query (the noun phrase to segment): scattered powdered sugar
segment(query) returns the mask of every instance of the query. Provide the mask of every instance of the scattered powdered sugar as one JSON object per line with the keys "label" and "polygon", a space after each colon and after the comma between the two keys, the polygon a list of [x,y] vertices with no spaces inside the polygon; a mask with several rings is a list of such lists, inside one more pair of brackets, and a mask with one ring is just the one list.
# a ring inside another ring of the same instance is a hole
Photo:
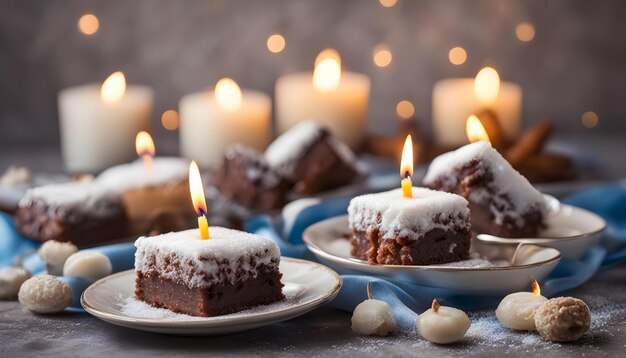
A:
{"label": "scattered powdered sugar", "polygon": [[256,276],[257,268],[262,265],[273,267],[278,266],[280,258],[280,250],[274,241],[250,233],[219,227],[209,227],[211,240],[202,240],[197,229],[175,232],[149,237],[141,237],[134,242],[137,249],[135,256],[135,269],[140,272],[158,272],[161,277],[167,278],[187,284],[193,287],[205,287],[212,284],[225,281],[233,283],[237,280],[242,280]]}
{"label": "scattered powdered sugar", "polygon": [[189,162],[180,158],[166,157],[158,157],[153,159],[151,168],[147,168],[141,159],[135,161],[131,163],[119,165],[110,168],[101,173],[96,179],[96,184],[100,186],[103,190],[109,190],[116,193],[120,193],[132,189],[161,185],[176,181],[187,180],[188,174]]}
{"label": "scattered powdered sugar", "polygon": [[357,196],[351,200],[348,209],[350,228],[365,231],[371,231],[374,227],[385,231],[384,238],[389,239],[396,237],[408,238],[417,240],[426,233],[434,229],[466,228],[469,224],[469,215],[468,202],[462,197],[454,194],[422,188],[413,187],[413,198],[403,198],[402,189],[397,189],[380,193]]}
{"label": "scattered powdered sugar", "polygon": [[[529,181],[512,167],[504,157],[499,153],[488,142],[480,141],[462,147],[456,150],[440,155],[432,161],[423,180],[424,185],[431,185],[443,178],[451,184],[456,185],[458,180],[463,179],[457,177],[456,171],[474,160],[478,160],[483,167],[489,169],[493,175],[493,182],[492,189],[497,191],[491,194],[486,188],[473,188],[470,192],[471,201],[484,202],[489,198],[493,201],[491,211],[497,223],[501,223],[504,217],[509,217],[520,220],[519,225],[523,225],[523,221],[520,215],[531,209],[536,209],[547,213],[548,207],[542,194],[531,185]],[[511,200],[513,207],[503,200],[503,196]]]}
{"label": "scattered powdered sugar", "polygon": [[273,141],[265,151],[265,158],[272,167],[280,167],[287,173],[291,172],[293,168],[284,167],[289,163],[302,156],[307,149],[317,140],[322,136],[325,130],[321,124],[312,120],[304,121],[288,130]]}
{"label": "scattered powdered sugar", "polygon": [[246,310],[224,315],[212,317],[201,317],[178,313],[165,308],[160,308],[154,307],[143,301],[139,300],[133,296],[125,297],[118,294],[118,300],[121,307],[121,312],[125,315],[136,318],[159,320],[182,321],[210,321],[227,320],[235,318],[262,314],[281,311],[302,303],[300,299],[301,286],[295,284],[286,283],[282,293],[285,295],[285,300],[266,305],[260,305]]}

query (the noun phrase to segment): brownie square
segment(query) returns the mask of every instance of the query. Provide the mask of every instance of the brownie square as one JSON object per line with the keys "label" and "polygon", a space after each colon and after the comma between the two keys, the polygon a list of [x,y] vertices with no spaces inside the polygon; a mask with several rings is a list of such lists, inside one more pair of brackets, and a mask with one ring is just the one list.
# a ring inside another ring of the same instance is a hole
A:
{"label": "brownie square", "polygon": [[431,188],[461,195],[469,201],[469,205],[473,227],[475,231],[505,237],[515,237],[536,236],[538,232],[544,226],[544,219],[549,210],[542,194],[531,185],[529,181],[520,174],[487,142],[477,142],[437,157],[431,164],[423,181],[424,185]]}
{"label": "brownie square", "polygon": [[420,188],[413,188],[413,198],[404,198],[401,188],[381,193],[358,196],[352,199],[348,208],[350,229],[352,229],[351,244],[351,254],[372,264],[419,265],[440,264],[463,260],[469,257],[471,239],[468,203],[465,199],[457,195]]}
{"label": "brownie square", "polygon": [[90,246],[123,238],[127,232],[127,221],[123,204],[118,196],[102,192],[90,183],[68,183],[51,185],[30,189],[20,201],[16,215],[16,226],[19,232],[28,237],[41,242],[49,240],[64,241],[69,241],[80,247]]}
{"label": "brownie square", "polygon": [[141,237],[135,243],[137,250],[135,258],[136,280],[136,297],[156,307],[166,308],[175,312],[204,317],[233,313],[260,305],[273,303],[284,299],[281,280],[282,276],[279,270],[280,250],[274,242],[249,233],[218,227],[210,227],[210,240],[201,240],[199,231],[195,229],[171,233],[150,237]]}
{"label": "brownie square", "polygon": [[213,184],[225,197],[249,209],[256,211],[264,211],[281,208],[285,205],[287,194],[292,184],[269,165],[264,156],[247,147],[237,144],[231,146],[226,150],[224,158],[213,179]]}
{"label": "brownie square", "polygon": [[336,139],[327,128],[314,121],[306,121],[290,129],[275,140],[266,150],[265,156],[269,164],[285,177],[295,183],[294,190],[297,194],[307,195],[336,188],[350,183],[356,179],[360,174],[356,166],[357,160],[353,153],[347,146]]}

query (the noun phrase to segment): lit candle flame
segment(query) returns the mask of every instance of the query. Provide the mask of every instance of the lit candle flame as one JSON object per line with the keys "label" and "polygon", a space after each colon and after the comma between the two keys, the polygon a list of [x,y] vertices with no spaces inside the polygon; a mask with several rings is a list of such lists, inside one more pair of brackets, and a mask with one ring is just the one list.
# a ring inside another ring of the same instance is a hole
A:
{"label": "lit candle flame", "polygon": [[413,174],[413,147],[411,135],[407,135],[404,145],[402,154],[400,170],[400,174],[403,178],[401,182],[402,191],[404,197],[408,198],[412,198],[412,186],[411,177]]}
{"label": "lit candle flame", "polygon": [[486,130],[477,116],[471,115],[467,118],[466,125],[466,131],[468,139],[472,143],[479,141],[485,141],[490,142],[490,139],[488,135]]}
{"label": "lit candle flame", "polygon": [[313,84],[316,89],[323,92],[330,92],[335,90],[339,85],[341,77],[341,59],[337,51],[333,49],[326,49],[317,56],[315,64],[315,69],[313,75]]}
{"label": "lit candle flame", "polygon": [[494,68],[490,67],[485,67],[479,71],[474,81],[474,92],[475,96],[481,103],[485,104],[489,104],[494,102],[498,96],[500,87],[500,80],[499,76],[497,72]]}
{"label": "lit candle flame", "polygon": [[215,96],[218,106],[222,109],[226,111],[231,112],[236,111],[240,109],[242,104],[242,93],[240,88],[234,80],[230,78],[222,78],[216,83],[215,90]]}
{"label": "lit candle flame", "polygon": [[124,95],[126,88],[126,80],[124,75],[122,71],[118,71],[111,74],[103,83],[101,87],[101,96],[104,101],[109,103],[113,103],[119,101]]}
{"label": "lit candle flame", "polygon": [[148,169],[152,169],[152,160],[155,154],[155,145],[152,138],[149,133],[145,131],[141,131],[136,135],[136,139],[135,143],[137,155],[143,159],[145,167]]}
{"label": "lit candle flame", "polygon": [[537,295],[541,295],[541,291],[540,286],[537,281],[533,278],[532,291],[533,294]]}
{"label": "lit candle flame", "polygon": [[206,217],[207,209],[200,172],[197,163],[193,160],[190,164],[189,173],[189,184],[191,197],[194,208],[198,216],[198,225],[201,237],[204,241],[210,239],[208,224],[208,221]]}

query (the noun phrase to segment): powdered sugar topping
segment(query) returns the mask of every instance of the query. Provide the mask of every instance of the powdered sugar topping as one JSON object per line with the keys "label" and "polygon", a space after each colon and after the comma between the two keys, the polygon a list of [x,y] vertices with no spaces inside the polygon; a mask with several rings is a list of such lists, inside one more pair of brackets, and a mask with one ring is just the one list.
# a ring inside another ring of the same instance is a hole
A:
{"label": "powdered sugar topping", "polygon": [[153,159],[152,168],[147,168],[141,159],[135,161],[131,163],[115,166],[108,169],[101,173],[96,179],[96,183],[105,190],[109,190],[116,193],[120,193],[132,189],[162,185],[170,183],[177,183],[188,178],[188,174],[189,162],[179,158],[167,157],[158,157]]}
{"label": "powdered sugar topping", "polygon": [[468,203],[463,197],[453,194],[422,188],[413,187],[413,198],[404,198],[401,189],[396,189],[382,193],[362,195],[352,199],[348,208],[350,228],[365,231],[370,231],[375,228],[380,229],[384,234],[385,239],[400,237],[418,240],[426,233],[434,229],[467,228],[469,224],[469,214]]}
{"label": "powdered sugar topping", "polygon": [[169,233],[151,237],[140,237],[135,243],[137,250],[135,256],[135,270],[143,273],[156,272],[162,277],[195,287],[205,287],[225,281],[230,283],[256,276],[257,269],[261,266],[277,267],[280,259],[280,251],[277,245],[272,241],[250,233],[218,227],[210,227],[211,240],[201,240],[200,235],[197,229]]}
{"label": "powdered sugar topping", "polygon": [[304,121],[290,129],[274,140],[265,151],[265,156],[270,165],[274,167],[286,165],[289,162],[297,159],[302,156],[307,149],[324,133],[325,129],[322,125],[317,122],[312,120]]}

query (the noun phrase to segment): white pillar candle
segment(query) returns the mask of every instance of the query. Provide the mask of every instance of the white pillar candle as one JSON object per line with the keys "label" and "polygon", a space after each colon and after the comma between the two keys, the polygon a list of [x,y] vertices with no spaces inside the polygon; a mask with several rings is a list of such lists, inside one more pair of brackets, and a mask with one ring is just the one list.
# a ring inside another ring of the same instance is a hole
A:
{"label": "white pillar candle", "polygon": [[193,93],[182,98],[180,102],[180,145],[181,153],[184,157],[195,160],[203,167],[212,167],[217,165],[221,162],[224,151],[229,144],[236,143],[244,144],[262,152],[269,143],[271,138],[271,100],[266,94],[252,90],[240,90],[238,85],[232,80],[227,78],[219,80],[214,91]]}
{"label": "white pillar candle", "polygon": [[123,163],[133,159],[134,155],[134,137],[138,131],[147,130],[149,126],[153,102],[153,92],[150,88],[142,86],[126,86],[124,75],[120,72],[115,72],[100,87],[97,83],[65,89],[59,93],[59,114],[62,152],[66,168],[71,173],[95,173],[116,164]]}
{"label": "white pillar candle", "polygon": [[417,331],[423,338],[434,343],[441,344],[447,344],[455,342],[463,338],[469,328],[471,323],[467,315],[461,310],[452,307],[440,306],[436,299],[432,302],[432,307],[417,317],[416,322]]}
{"label": "white pillar candle", "polygon": [[505,327],[515,330],[522,330],[529,331],[536,330],[535,321],[535,314],[537,309],[548,299],[541,295],[538,283],[534,280],[532,288],[532,292],[518,292],[507,295],[500,303],[495,312],[498,319]]}
{"label": "white pillar candle", "polygon": [[307,120],[315,120],[324,124],[342,141],[353,149],[357,149],[365,136],[367,114],[370,91],[370,79],[365,75],[357,73],[341,71],[341,59],[335,50],[324,50],[318,57],[314,72],[295,73],[280,77],[276,83],[275,93],[276,107],[276,124],[278,133],[281,134],[301,122]]}
{"label": "white pillar candle", "polygon": [[467,78],[446,79],[435,83],[432,94],[432,114],[434,135],[439,144],[449,146],[455,146],[467,143],[466,128],[466,121],[469,116],[488,109],[495,113],[504,133],[505,139],[512,139],[519,134],[522,97],[522,90],[519,85],[509,82],[500,82],[497,72],[490,68],[482,69],[475,79]]}

